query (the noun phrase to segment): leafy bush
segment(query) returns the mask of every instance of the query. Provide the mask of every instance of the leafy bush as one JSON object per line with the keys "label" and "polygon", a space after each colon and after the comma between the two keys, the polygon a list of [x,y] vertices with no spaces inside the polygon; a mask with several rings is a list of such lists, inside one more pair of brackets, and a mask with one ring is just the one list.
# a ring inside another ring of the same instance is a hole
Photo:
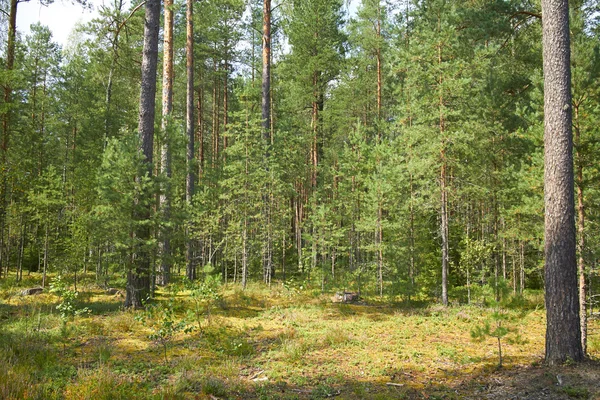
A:
{"label": "leafy bush", "polygon": [[87,307],[79,308],[76,300],[79,294],[77,291],[71,290],[61,276],[59,274],[53,281],[50,286],[50,291],[60,297],[60,301],[56,308],[59,312],[61,317],[64,321],[71,319],[79,315],[90,313],[90,311]]}
{"label": "leafy bush", "polygon": [[176,305],[175,300],[175,292],[166,302],[155,304],[148,304],[142,313],[136,315],[136,319],[144,325],[149,327],[152,331],[148,338],[163,347],[164,358],[166,364],[168,361],[168,347],[175,335],[181,331],[189,332],[191,329],[188,325],[186,320],[176,321],[175,310]]}

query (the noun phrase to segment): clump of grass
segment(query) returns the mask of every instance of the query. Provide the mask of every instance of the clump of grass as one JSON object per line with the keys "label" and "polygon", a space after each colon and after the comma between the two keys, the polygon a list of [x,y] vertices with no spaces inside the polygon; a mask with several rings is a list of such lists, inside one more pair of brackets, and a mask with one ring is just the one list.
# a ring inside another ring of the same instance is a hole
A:
{"label": "clump of grass", "polygon": [[459,321],[463,321],[467,322],[471,321],[471,315],[467,312],[465,310],[461,310],[456,313],[456,317]]}
{"label": "clump of grass", "polygon": [[591,398],[591,395],[589,391],[586,387],[583,387],[567,385],[565,386],[561,387],[560,386],[559,391],[565,394],[571,398],[578,399],[587,399]]}
{"label": "clump of grass", "polygon": [[224,382],[220,379],[212,376],[207,376],[202,382],[201,387],[204,394],[212,395],[218,397],[225,397],[227,393],[227,388]]}
{"label": "clump of grass", "polygon": [[120,376],[105,368],[101,368],[96,370],[79,371],[76,382],[66,385],[64,392],[64,396],[65,400],[119,400],[145,398],[143,389],[141,385],[129,379]]}
{"label": "clump of grass", "polygon": [[0,398],[9,400],[14,399],[37,398],[41,398],[40,387],[35,385],[35,383],[28,368],[8,368],[0,368]]}
{"label": "clump of grass", "polygon": [[351,342],[352,338],[348,330],[348,329],[337,326],[328,330],[323,336],[322,341],[326,346],[334,348],[342,346]]}
{"label": "clump of grass", "polygon": [[458,355],[457,350],[455,347],[446,346],[438,345],[436,349],[439,357],[447,358],[454,362],[458,359]]}
{"label": "clump of grass", "polygon": [[23,366],[31,370],[40,369],[44,369],[55,363],[57,359],[57,355],[49,345],[47,336],[35,333],[22,335],[10,334],[0,335],[0,365],[4,367],[13,368]]}
{"label": "clump of grass", "polygon": [[104,324],[101,320],[87,319],[82,325],[84,329],[84,333],[85,331],[88,335],[101,336],[105,336],[106,334],[106,328]]}
{"label": "clump of grass", "polygon": [[288,362],[294,363],[300,361],[304,356],[309,346],[304,340],[300,338],[301,339],[283,339],[281,345],[281,351],[284,355],[284,359]]}
{"label": "clump of grass", "polygon": [[125,312],[117,313],[111,320],[111,325],[110,323],[111,330],[118,332],[128,333],[133,331],[136,324],[135,316],[133,312],[129,311],[123,311]]}
{"label": "clump of grass", "polygon": [[250,356],[254,354],[254,350],[253,346],[249,343],[247,339],[242,337],[238,337],[233,339],[225,349],[227,354],[240,357],[246,357]]}
{"label": "clump of grass", "polygon": [[350,316],[355,315],[355,312],[350,305],[344,303],[340,303],[338,306],[339,313],[343,316]]}
{"label": "clump of grass", "polygon": [[282,342],[287,339],[293,339],[297,337],[297,331],[295,327],[291,326],[286,326],[283,330],[278,336],[279,338]]}
{"label": "clump of grass", "polygon": [[201,393],[207,395],[220,398],[224,398],[227,396],[228,388],[224,380],[212,374],[208,374],[203,370],[201,371],[195,371],[188,373],[186,373],[180,377],[176,385],[176,391],[180,393],[183,392]]}
{"label": "clump of grass", "polygon": [[114,350],[112,345],[105,340],[101,340],[94,346],[94,354],[96,358],[100,365],[103,365],[108,362]]}

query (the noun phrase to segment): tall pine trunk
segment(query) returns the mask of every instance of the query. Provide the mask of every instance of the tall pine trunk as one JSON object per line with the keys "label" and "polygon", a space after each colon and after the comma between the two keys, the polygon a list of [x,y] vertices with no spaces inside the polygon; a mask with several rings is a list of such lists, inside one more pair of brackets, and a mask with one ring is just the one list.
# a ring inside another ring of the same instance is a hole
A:
{"label": "tall pine trunk", "polygon": [[[263,26],[262,49],[262,93],[261,102],[262,134],[265,148],[264,161],[267,174],[269,177],[270,148],[272,140],[271,121],[271,0],[263,0]],[[270,284],[272,276],[273,266],[273,244],[271,220],[271,186],[269,180],[268,176],[265,184],[265,190],[262,197],[265,226],[266,232],[263,245],[263,276],[265,283]]]}
{"label": "tall pine trunk", "polygon": [[[187,206],[191,207],[195,184],[194,149],[194,141],[195,137],[194,126],[194,70],[193,53],[194,49],[193,42],[193,0],[187,0],[186,19],[187,23],[186,28],[186,58],[187,76],[186,113],[187,153],[186,197]],[[188,279],[193,280],[196,278],[196,268],[193,256],[193,243],[189,233],[186,236],[186,256],[187,268],[186,272]]]}
{"label": "tall pine trunk", "polygon": [[[158,40],[160,17],[160,0],[146,0],[145,15],[144,40],[141,73],[141,82],[139,116],[139,124],[138,128],[144,165],[138,174],[152,177],[154,128],[157,64],[158,60]],[[127,276],[125,307],[141,308],[150,291],[151,252],[146,245],[151,236],[151,229],[150,225],[152,196],[151,190],[148,184],[140,184],[141,189],[135,202],[134,213],[136,246],[132,255],[132,264],[129,268]],[[138,183],[142,183],[144,176],[137,176]]]}
{"label": "tall pine trunk", "polygon": [[164,140],[161,150],[161,171],[167,180],[160,197],[160,208],[163,214],[164,224],[161,230],[161,258],[160,273],[158,276],[158,283],[163,286],[170,282],[171,264],[170,233],[168,228],[170,217],[170,182],[172,173],[171,168],[170,133],[169,125],[173,107],[173,56],[174,52],[173,45],[173,0],[164,0],[164,25],[163,68],[162,109],[162,122],[161,127]]}
{"label": "tall pine trunk", "polygon": [[569,16],[568,0],[542,0],[544,92],[544,115],[545,173],[544,180],[545,202],[545,278],[547,323],[545,356],[546,362],[552,365],[563,363],[568,360],[580,361],[585,357],[582,349],[577,278],[573,160],[570,59]]}

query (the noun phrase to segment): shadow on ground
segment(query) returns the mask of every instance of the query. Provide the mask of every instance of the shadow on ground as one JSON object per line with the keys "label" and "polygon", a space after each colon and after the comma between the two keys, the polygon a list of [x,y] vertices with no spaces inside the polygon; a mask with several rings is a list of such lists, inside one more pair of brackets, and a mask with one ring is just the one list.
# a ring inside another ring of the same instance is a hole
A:
{"label": "shadow on ground", "polygon": [[[591,360],[575,366],[547,367],[542,365],[515,367],[508,369],[498,369],[490,366],[476,371],[462,372],[458,370],[447,371],[443,370],[429,377],[427,381],[415,379],[416,373],[409,371],[393,371],[388,380],[379,382],[355,380],[333,382],[327,377],[316,377],[308,381],[305,387],[292,386],[283,381],[272,383],[268,382],[256,383],[251,391],[245,392],[229,393],[226,398],[245,399],[255,398],[266,399],[323,399],[327,398],[352,399],[479,399],[502,400],[506,399],[539,400],[600,399],[600,364]],[[451,374],[453,384],[445,383]]]}

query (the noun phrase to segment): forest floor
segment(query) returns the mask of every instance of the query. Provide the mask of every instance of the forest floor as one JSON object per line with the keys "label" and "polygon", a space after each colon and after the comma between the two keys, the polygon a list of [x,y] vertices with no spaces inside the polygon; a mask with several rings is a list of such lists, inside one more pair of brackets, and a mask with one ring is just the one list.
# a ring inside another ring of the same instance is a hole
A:
{"label": "forest floor", "polygon": [[[380,302],[372,298],[356,304],[336,304],[326,295],[276,286],[270,289],[255,285],[244,291],[230,286],[209,308],[182,289],[158,293],[156,305],[145,311],[123,310],[121,296],[109,294],[91,282],[79,285],[80,294],[77,307],[86,307],[91,311],[63,323],[55,308],[61,299],[48,291],[35,296],[19,296],[20,289],[5,283],[0,292],[0,371],[0,399],[148,399],[543,399],[600,399],[600,319],[590,319],[588,351],[591,359],[585,363],[551,367],[543,365],[545,318],[542,294],[533,293],[498,310],[482,306],[455,305],[447,308],[430,304]],[[475,343],[470,332],[487,324],[498,325],[497,311],[501,311],[503,325],[511,331],[501,339],[504,367],[498,368],[498,340],[492,336]]]}

